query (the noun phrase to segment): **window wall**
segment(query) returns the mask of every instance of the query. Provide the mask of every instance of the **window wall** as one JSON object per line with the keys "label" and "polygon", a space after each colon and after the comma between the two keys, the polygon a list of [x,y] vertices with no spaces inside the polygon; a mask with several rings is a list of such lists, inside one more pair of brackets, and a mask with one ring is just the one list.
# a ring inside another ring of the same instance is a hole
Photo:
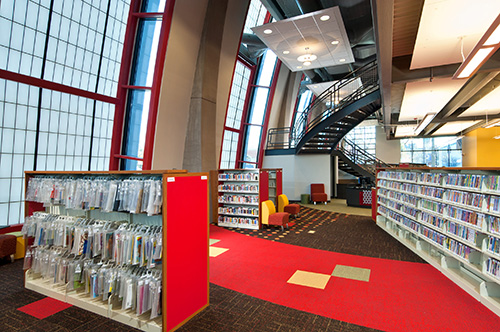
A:
{"label": "window wall", "polygon": [[104,0],[100,1],[82,0],[1,0],[0,5],[0,111],[2,118],[0,125],[0,185],[2,189],[0,195],[0,226],[23,222],[24,170],[57,170],[62,171],[107,170],[109,164],[111,139],[124,37],[130,4],[130,0]]}
{"label": "window wall", "polygon": [[351,141],[370,154],[375,155],[376,151],[376,126],[367,126],[359,125],[349,131],[345,138],[350,141]]}
{"label": "window wall", "polygon": [[[129,80],[125,83],[127,100],[126,104],[122,145],[120,154],[121,162],[120,169],[127,170],[140,170],[144,168],[144,161],[146,142],[146,136],[148,129],[153,130],[148,125],[150,111],[157,111],[151,107],[155,68],[157,61],[159,42],[162,29],[166,0],[144,0],[139,9],[132,14],[134,18],[133,23],[129,28],[131,32],[135,32],[135,42]],[[131,39],[134,33],[130,33]],[[123,71],[129,71],[125,67]],[[145,168],[149,169],[150,165]],[[157,98],[156,94],[153,98]]]}
{"label": "window wall", "polygon": [[436,137],[428,138],[406,139],[401,139],[401,163],[405,163],[424,164],[431,167],[462,167],[462,139],[458,137],[452,137]]}
{"label": "window wall", "polygon": [[[263,144],[266,135],[270,109],[274,92],[277,73],[279,66],[279,61],[272,51],[266,50],[258,59],[249,59],[240,54],[236,62],[226,116],[219,168],[257,168],[262,164],[263,150]],[[271,18],[267,11],[259,0],[251,0],[244,27],[243,33],[253,33],[251,28],[269,22]]]}

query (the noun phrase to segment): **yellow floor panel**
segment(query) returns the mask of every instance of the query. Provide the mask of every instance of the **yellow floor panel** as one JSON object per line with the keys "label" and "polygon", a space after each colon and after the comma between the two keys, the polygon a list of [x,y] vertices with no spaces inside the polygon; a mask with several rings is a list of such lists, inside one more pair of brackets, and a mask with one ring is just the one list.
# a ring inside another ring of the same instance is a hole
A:
{"label": "yellow floor panel", "polygon": [[216,257],[221,254],[229,250],[230,249],[224,248],[222,248],[210,246],[209,249],[209,256],[212,257]]}
{"label": "yellow floor panel", "polygon": [[306,271],[297,270],[287,282],[293,284],[295,284],[314,288],[321,289],[325,288],[331,276],[326,274],[310,272]]}

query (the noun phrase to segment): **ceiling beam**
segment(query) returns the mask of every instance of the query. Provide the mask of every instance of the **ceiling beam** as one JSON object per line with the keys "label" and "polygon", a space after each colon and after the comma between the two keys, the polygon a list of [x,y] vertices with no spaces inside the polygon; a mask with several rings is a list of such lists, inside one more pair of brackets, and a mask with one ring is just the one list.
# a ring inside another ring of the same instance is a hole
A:
{"label": "ceiling beam", "polygon": [[[438,112],[434,118],[437,121],[432,121],[422,132],[424,136],[432,134],[442,127],[442,126],[451,115],[456,117],[465,111],[468,107],[472,105],[494,89],[499,83],[500,77],[499,72],[480,72],[471,77],[450,101]],[[438,122],[440,120],[444,120],[445,122]]]}
{"label": "ceiling beam", "polygon": [[460,64],[455,64],[439,66],[428,68],[410,70],[410,65],[412,57],[411,55],[407,55],[393,58],[392,67],[392,83],[406,83],[414,81],[427,80],[437,77],[451,77],[455,72],[458,68]]}
{"label": "ceiling beam", "polygon": [[[394,6],[394,0],[371,0],[374,26],[374,30],[377,50],[378,70],[382,103],[382,112],[384,125],[389,125],[391,117],[391,98],[392,64],[392,50],[393,46],[392,42],[393,32]],[[386,130],[386,135],[388,138],[391,130]]]}

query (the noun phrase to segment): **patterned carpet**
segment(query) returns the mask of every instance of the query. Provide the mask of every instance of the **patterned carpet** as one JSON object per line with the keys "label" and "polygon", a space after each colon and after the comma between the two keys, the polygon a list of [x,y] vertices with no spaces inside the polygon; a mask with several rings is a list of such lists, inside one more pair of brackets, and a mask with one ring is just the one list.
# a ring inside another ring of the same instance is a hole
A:
{"label": "patterned carpet", "polygon": [[254,230],[230,228],[230,230],[243,234],[274,241],[311,248],[356,255],[422,263],[427,263],[418,256],[384,231],[369,217],[317,210],[302,206],[299,218],[290,220],[295,224],[282,231],[280,226],[265,226],[260,230]]}
{"label": "patterned carpet", "polygon": [[[423,261],[383,231],[368,217],[341,214],[302,207],[300,219],[291,220],[297,224],[284,231],[279,228],[269,228],[258,231],[234,230],[249,235],[300,246],[352,254],[417,262]],[[212,284],[210,284],[210,306],[192,319],[178,331],[326,331],[375,331],[372,329],[319,316],[271,303]],[[8,260],[1,260],[0,265],[0,274],[2,278],[2,285],[0,289],[0,331],[107,331],[139,331],[137,330],[78,308],[72,307],[44,319],[39,320],[16,309],[45,297],[23,287],[22,259],[10,264]]]}

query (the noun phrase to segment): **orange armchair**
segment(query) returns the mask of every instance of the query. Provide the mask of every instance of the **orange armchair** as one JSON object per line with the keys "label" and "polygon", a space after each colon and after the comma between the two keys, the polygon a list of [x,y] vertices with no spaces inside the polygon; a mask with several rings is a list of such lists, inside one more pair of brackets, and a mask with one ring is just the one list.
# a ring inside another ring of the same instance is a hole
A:
{"label": "orange armchair", "polygon": [[324,184],[320,183],[322,184],[316,183],[318,184],[311,184],[311,200],[315,205],[317,201],[318,202],[323,202],[325,203],[325,205],[328,200],[327,194],[325,192],[325,188]]}
{"label": "orange armchair", "polygon": [[288,199],[286,195],[282,194],[278,196],[278,212],[286,212],[294,216],[299,216],[300,210],[300,205],[298,204],[290,204]]}
{"label": "orange armchair", "polygon": [[262,220],[262,224],[273,225],[277,225],[281,227],[283,231],[285,224],[288,228],[289,217],[289,213],[283,212],[276,212],[274,204],[271,200],[267,200],[262,202],[262,210],[261,214]]}

